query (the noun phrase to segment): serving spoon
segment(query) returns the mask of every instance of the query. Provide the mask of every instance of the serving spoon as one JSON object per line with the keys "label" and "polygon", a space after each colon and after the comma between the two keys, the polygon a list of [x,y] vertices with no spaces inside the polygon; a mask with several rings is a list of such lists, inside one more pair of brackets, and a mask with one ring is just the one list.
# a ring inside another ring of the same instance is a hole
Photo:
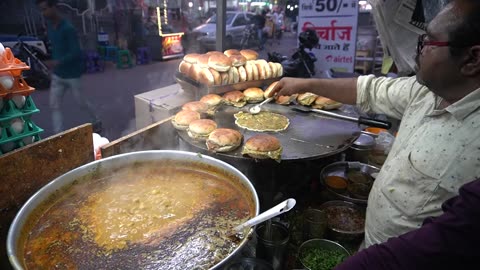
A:
{"label": "serving spoon", "polygon": [[266,99],[262,102],[254,106],[249,108],[249,113],[253,114],[257,114],[261,112],[261,106],[267,103],[268,103],[274,99],[274,96],[273,96],[271,97],[270,97]]}
{"label": "serving spoon", "polygon": [[237,226],[233,228],[232,234],[239,238],[243,238],[243,232],[245,228],[249,228],[279,215],[287,212],[291,210],[296,204],[296,200],[292,198],[286,200],[264,212],[259,215],[252,218],[242,224]]}

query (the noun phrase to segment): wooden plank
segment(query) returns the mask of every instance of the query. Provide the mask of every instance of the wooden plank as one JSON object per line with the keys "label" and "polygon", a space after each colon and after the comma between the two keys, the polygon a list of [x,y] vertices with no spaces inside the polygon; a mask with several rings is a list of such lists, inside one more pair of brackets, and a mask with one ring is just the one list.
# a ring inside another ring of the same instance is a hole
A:
{"label": "wooden plank", "polygon": [[101,148],[102,158],[130,152],[148,150],[173,149],[177,148],[178,141],[176,132],[171,123],[172,116],[150,125],[135,132],[111,142]]}
{"label": "wooden plank", "polygon": [[94,160],[93,149],[92,128],[91,124],[85,124],[50,137],[12,152],[0,156],[0,244],[0,269],[11,269],[6,253],[6,247],[5,245],[9,227],[19,209],[33,194],[46,184],[57,177],[71,170]]}

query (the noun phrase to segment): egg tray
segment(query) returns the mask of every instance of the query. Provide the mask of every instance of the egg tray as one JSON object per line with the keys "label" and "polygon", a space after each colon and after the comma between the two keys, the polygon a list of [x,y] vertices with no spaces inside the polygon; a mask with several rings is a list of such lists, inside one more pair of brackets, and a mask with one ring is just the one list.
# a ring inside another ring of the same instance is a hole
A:
{"label": "egg tray", "polygon": [[265,86],[268,86],[274,82],[280,80],[281,77],[265,79],[263,80],[257,80],[241,82],[233,84],[223,85],[218,85],[208,86],[196,81],[189,77],[179,72],[177,72],[174,77],[178,84],[180,84],[183,90],[194,94],[197,100],[203,96],[207,94],[222,94],[231,91],[237,90],[242,91],[248,88],[253,87],[257,87],[261,88]]}
{"label": "egg tray", "polygon": [[4,99],[3,102],[3,107],[1,111],[0,112],[0,123],[16,118],[28,116],[32,114],[40,112],[40,111],[35,105],[31,96],[27,96],[25,101],[25,105],[20,109],[18,109],[12,99]]}
{"label": "egg tray", "polygon": [[22,95],[26,96],[31,94],[35,89],[32,87],[28,85],[28,84],[21,75],[17,75],[19,76],[13,76],[14,80],[14,81],[13,85],[11,89],[6,89],[1,83],[0,86],[0,98],[8,98],[12,96],[13,95]]}
{"label": "egg tray", "polygon": [[29,70],[31,68],[30,67],[20,60],[14,56],[14,55],[10,48],[6,47],[5,51],[0,59],[0,72],[11,72],[13,76],[20,76],[21,72],[25,70]]}
{"label": "egg tray", "polygon": [[[5,152],[2,150],[2,143],[0,143],[0,156],[5,153],[10,152],[22,147],[26,146],[27,145],[23,140],[23,138],[28,137],[30,136],[28,135],[26,136],[25,136],[16,141],[14,141],[13,149],[9,151],[5,151]],[[37,142],[41,140],[41,138],[38,133],[34,135],[32,135],[33,139],[32,143]]]}
{"label": "egg tray", "polygon": [[0,127],[1,129],[0,140],[0,145],[11,142],[15,142],[19,143],[18,141],[23,139],[23,138],[31,136],[35,136],[44,131],[43,129],[39,127],[35,124],[33,122],[29,117],[20,117],[24,122],[23,131],[19,133],[16,133],[10,125],[5,125],[5,123]]}

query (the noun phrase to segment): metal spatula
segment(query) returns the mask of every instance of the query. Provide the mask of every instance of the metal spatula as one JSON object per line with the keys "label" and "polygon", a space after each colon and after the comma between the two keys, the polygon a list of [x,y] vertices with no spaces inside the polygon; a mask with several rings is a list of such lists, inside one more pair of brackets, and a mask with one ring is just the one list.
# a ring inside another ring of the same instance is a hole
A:
{"label": "metal spatula", "polygon": [[383,128],[387,130],[391,128],[391,122],[387,121],[379,120],[371,118],[359,116],[361,117],[355,117],[347,116],[323,110],[315,109],[299,105],[293,105],[291,109],[302,112],[313,112],[343,120],[354,122],[365,125],[373,127]]}

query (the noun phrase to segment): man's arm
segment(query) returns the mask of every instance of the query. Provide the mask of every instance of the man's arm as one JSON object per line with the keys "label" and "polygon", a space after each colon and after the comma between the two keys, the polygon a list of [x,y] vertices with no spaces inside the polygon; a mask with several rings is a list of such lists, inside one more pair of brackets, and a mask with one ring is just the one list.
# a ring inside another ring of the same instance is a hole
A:
{"label": "man's arm", "polygon": [[404,113],[407,107],[416,96],[427,91],[421,91],[422,86],[417,83],[415,77],[406,78],[406,77],[395,79],[383,77],[376,78],[373,75],[356,78],[336,79],[309,79],[287,78],[282,78],[270,94],[272,95],[277,92],[281,95],[291,95],[297,93],[311,92],[346,104],[356,104],[364,111],[384,114],[397,119],[402,119]]}
{"label": "man's arm", "polygon": [[477,258],[480,253],[479,243],[480,239],[480,180],[476,180],[463,186],[460,190],[459,196],[451,199],[444,204],[444,214],[437,218],[431,220],[427,220],[421,228],[397,237],[389,239],[386,243],[372,246],[351,257],[334,270],[369,270],[432,269],[478,269]]}
{"label": "man's arm", "polygon": [[296,93],[310,92],[322,96],[347,104],[356,104],[357,96],[357,78],[333,79],[310,79],[288,78],[283,78],[278,83],[272,92],[272,95],[277,92],[281,95],[289,96]]}

